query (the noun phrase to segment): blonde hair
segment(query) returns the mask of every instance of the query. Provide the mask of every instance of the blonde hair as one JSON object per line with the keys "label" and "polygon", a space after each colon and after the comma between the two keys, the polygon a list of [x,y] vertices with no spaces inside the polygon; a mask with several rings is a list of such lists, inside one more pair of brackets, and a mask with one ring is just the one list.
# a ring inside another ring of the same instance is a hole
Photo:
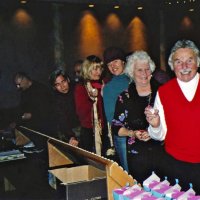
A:
{"label": "blonde hair", "polygon": [[94,69],[101,68],[99,69],[103,70],[103,64],[102,60],[98,57],[93,55],[89,56],[88,56],[83,62],[81,70],[81,77],[82,75],[83,79],[88,80],[90,80],[91,71]]}

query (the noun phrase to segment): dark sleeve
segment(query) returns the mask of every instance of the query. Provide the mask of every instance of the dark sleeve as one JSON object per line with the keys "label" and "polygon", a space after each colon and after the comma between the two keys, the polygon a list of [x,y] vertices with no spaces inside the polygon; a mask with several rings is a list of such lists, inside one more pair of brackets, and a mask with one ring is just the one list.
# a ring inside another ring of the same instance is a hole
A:
{"label": "dark sleeve", "polygon": [[122,127],[128,128],[126,127],[128,123],[127,119],[128,121],[128,110],[126,108],[126,101],[127,101],[125,96],[123,92],[122,94],[119,95],[117,101],[116,101],[114,117],[112,121],[112,130],[113,134],[118,135],[119,129]]}
{"label": "dark sleeve", "polygon": [[71,127],[74,128],[79,126],[80,124],[78,117],[76,113],[75,105],[74,92],[75,91],[71,91],[70,94],[70,99],[69,110],[69,114],[71,123]]}
{"label": "dark sleeve", "polygon": [[42,84],[34,82],[32,87],[29,89],[28,90],[25,98],[24,98],[26,102],[25,102],[23,107],[27,109],[25,110],[23,111],[25,112],[31,112],[32,114],[32,119],[39,118],[42,120],[44,120],[49,119],[52,115],[52,108],[53,96],[48,87]]}
{"label": "dark sleeve", "polygon": [[70,141],[71,137],[75,137],[73,138],[77,139],[75,134],[72,129],[68,130],[67,134],[66,132],[65,135],[65,136],[69,143],[69,139]]}
{"label": "dark sleeve", "polygon": [[[64,99],[61,97],[55,95],[54,100],[54,119],[56,127],[56,131],[58,135],[60,133],[65,135],[65,136],[68,140],[72,137],[75,137],[75,133],[72,131],[71,116],[69,112],[68,113],[68,108],[70,108],[70,101],[68,101],[65,97]],[[65,102],[66,100],[66,104]]]}

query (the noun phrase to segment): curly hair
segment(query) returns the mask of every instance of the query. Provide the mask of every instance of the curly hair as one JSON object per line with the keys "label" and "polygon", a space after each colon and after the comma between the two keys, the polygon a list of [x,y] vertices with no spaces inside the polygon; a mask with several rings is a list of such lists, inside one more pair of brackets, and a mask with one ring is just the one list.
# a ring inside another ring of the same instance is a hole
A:
{"label": "curly hair", "polygon": [[134,79],[133,74],[135,67],[135,62],[139,60],[147,61],[149,64],[151,72],[153,72],[154,71],[156,67],[155,64],[148,54],[147,52],[140,50],[141,51],[136,51],[127,57],[127,60],[125,68],[125,75],[126,73],[128,77],[129,76],[132,79]]}

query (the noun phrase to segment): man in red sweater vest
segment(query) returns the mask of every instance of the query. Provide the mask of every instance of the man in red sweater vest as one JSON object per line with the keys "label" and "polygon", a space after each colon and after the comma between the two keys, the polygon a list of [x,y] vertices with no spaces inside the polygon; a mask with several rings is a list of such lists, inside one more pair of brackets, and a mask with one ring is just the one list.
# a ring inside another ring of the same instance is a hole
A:
{"label": "man in red sweater vest", "polygon": [[161,161],[160,170],[166,176],[173,179],[180,178],[180,184],[183,189],[189,189],[189,182],[193,183],[196,192],[200,193],[200,128],[199,124],[200,106],[200,86],[198,69],[200,62],[199,48],[190,40],[182,40],[177,42],[172,49],[169,57],[168,64],[175,73],[176,77],[159,88],[155,101],[153,113],[151,108],[145,108],[145,114],[150,125],[148,129],[150,135],[153,139],[160,140],[164,140],[165,151],[162,155]]}

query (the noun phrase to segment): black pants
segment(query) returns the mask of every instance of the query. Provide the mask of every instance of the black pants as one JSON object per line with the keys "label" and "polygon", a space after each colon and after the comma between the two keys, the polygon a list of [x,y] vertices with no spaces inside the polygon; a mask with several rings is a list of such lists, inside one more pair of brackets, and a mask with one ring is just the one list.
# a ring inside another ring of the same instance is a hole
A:
{"label": "black pants", "polygon": [[180,161],[175,159],[167,153],[162,145],[158,145],[155,143],[144,143],[140,142],[132,146],[136,148],[134,149],[138,150],[138,154],[128,154],[129,160],[128,158],[130,173],[135,179],[142,184],[143,181],[150,176],[153,170],[163,181],[165,176],[167,177],[169,182],[173,185],[175,184],[175,179],[179,179],[179,183],[182,188],[182,191],[185,191],[189,189],[189,183],[193,183],[193,187],[197,194],[200,194],[200,163],[196,164]]}
{"label": "black pants", "polygon": [[80,136],[80,141],[79,146],[84,149],[91,152],[94,152],[94,136],[93,129],[81,127]]}
{"label": "black pants", "polygon": [[163,150],[163,158],[160,160],[161,168],[160,172],[162,172],[162,176],[167,176],[170,182],[170,183],[174,184],[175,182],[175,178],[179,179],[179,183],[182,188],[183,191],[185,191],[189,189],[189,183],[193,183],[193,187],[196,192],[196,193],[200,195],[200,163],[190,163],[177,160],[171,156]]}
{"label": "black pants", "polygon": [[159,173],[160,171],[160,161],[162,156],[161,154],[163,147],[162,143],[158,142],[159,141],[150,140],[146,142],[145,142],[137,140],[136,141],[131,147],[128,145],[129,151],[131,152],[132,149],[132,153],[129,153],[128,154],[128,161],[129,171],[133,178],[137,180],[141,185],[143,181],[152,174],[152,171],[155,171],[155,173]]}
{"label": "black pants", "polygon": [[[80,139],[79,146],[80,147],[86,150],[91,152],[95,152],[95,140],[94,142],[95,137],[94,134],[93,129],[81,127],[80,135]],[[103,129],[102,132],[101,141],[102,139],[102,152],[101,152],[104,157],[107,149],[108,149],[109,145],[109,143],[106,129]]]}

